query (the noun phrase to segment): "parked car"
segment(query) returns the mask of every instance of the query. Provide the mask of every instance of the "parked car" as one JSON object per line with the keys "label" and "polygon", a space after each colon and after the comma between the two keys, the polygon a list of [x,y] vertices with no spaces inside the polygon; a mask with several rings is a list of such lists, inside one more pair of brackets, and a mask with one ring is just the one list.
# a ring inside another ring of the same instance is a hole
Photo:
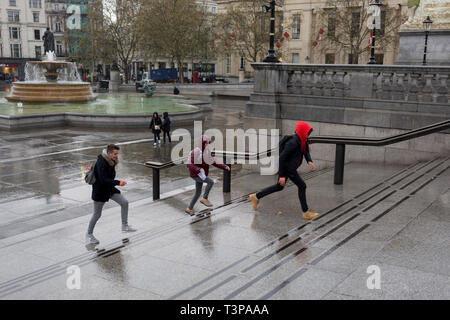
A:
{"label": "parked car", "polygon": [[251,78],[247,79],[243,80],[245,81],[239,82],[245,84],[248,83],[246,84],[250,83],[250,84],[254,83],[254,78]]}

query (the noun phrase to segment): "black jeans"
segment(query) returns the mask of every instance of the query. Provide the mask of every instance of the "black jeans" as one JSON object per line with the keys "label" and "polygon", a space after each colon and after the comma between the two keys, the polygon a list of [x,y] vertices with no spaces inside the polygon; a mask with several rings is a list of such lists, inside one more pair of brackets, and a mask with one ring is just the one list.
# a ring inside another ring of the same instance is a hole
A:
{"label": "black jeans", "polygon": [[166,140],[166,134],[170,143],[171,142],[170,131],[164,131],[163,129],[163,140],[165,144]]}
{"label": "black jeans", "polygon": [[[299,176],[297,172],[294,173],[296,174],[292,174],[287,177],[286,178],[286,184],[289,178],[290,179],[291,179],[298,189],[298,195],[302,209],[303,213],[309,210],[306,199],[306,185],[302,178]],[[276,184],[271,186],[264,189],[256,194],[256,198],[260,199],[272,193],[280,191],[284,189],[285,188],[278,183]],[[278,179],[279,181],[279,176]]]}

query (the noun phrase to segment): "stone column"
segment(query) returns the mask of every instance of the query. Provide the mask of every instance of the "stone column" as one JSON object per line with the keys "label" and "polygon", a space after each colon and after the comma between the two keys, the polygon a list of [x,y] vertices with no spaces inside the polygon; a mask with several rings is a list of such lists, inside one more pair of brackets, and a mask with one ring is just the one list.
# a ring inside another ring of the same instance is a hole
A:
{"label": "stone column", "polygon": [[245,79],[245,73],[244,69],[239,69],[239,83],[243,82]]}
{"label": "stone column", "polygon": [[[303,59],[304,63],[310,63],[311,60],[312,62],[312,55],[311,57],[312,51],[312,42],[311,42],[313,30],[313,9],[306,9],[304,10],[303,11],[303,21],[304,19],[303,28],[304,32],[302,32],[302,43],[304,48]],[[309,60],[306,60],[307,57],[309,57]]]}
{"label": "stone column", "polygon": [[110,71],[109,91],[111,93],[115,93],[119,91],[120,78],[118,77],[120,76],[119,71]]}

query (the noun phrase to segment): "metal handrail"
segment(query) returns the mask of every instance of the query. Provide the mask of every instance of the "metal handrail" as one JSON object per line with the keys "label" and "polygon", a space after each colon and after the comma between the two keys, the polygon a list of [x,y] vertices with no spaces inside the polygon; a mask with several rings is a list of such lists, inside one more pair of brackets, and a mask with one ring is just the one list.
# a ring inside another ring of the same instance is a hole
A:
{"label": "metal handrail", "polygon": [[[334,184],[341,185],[343,181],[345,157],[345,145],[378,146],[384,146],[423,136],[448,129],[450,129],[450,120],[446,120],[438,123],[409,131],[405,133],[395,135],[383,138],[369,138],[347,137],[323,136],[310,137],[308,140],[309,143],[332,144],[336,145],[335,167],[334,174]],[[145,162],[145,166],[153,169],[153,200],[160,199],[160,170],[180,165],[185,164],[187,157],[177,159],[165,163],[153,161]],[[256,153],[221,151],[212,151],[213,156],[222,156],[225,164],[231,157],[234,159],[253,159],[257,160],[264,157],[271,156],[272,152],[276,151],[279,146],[262,152]],[[230,192],[231,186],[231,171],[224,170],[223,188],[223,192]],[[232,164],[227,164],[230,168]]]}

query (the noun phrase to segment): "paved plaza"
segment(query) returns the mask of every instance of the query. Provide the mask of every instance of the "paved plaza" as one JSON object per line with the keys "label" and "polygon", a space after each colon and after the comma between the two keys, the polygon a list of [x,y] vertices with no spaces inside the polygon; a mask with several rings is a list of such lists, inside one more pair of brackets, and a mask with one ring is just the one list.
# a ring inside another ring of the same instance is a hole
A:
{"label": "paved plaza", "polygon": [[[263,199],[256,213],[247,199],[249,194],[275,182],[275,176],[264,176],[240,165],[233,166],[231,193],[222,193],[222,173],[216,168],[210,174],[217,181],[209,197],[214,207],[208,210],[200,204],[196,204],[197,216],[191,217],[184,214],[184,209],[192,196],[194,187],[184,165],[161,172],[161,200],[154,202],[152,198],[151,170],[142,165],[147,160],[169,160],[170,144],[155,148],[149,130],[100,130],[66,127],[46,130],[3,132],[0,137],[0,280],[0,299],[288,299],[450,299],[450,158],[442,156],[408,165],[384,165],[354,162],[346,165],[344,184],[340,186],[333,185],[333,167],[328,163],[320,163],[314,173],[302,167],[300,171],[307,184],[307,195],[310,206],[321,213],[321,217],[309,222],[301,219],[296,187],[291,184],[283,191]],[[135,234],[123,235],[120,231],[120,208],[114,203],[108,203],[94,233],[101,242],[97,249],[85,245],[85,233],[92,212],[91,187],[82,180],[83,166],[93,162],[106,143],[119,143],[121,150],[118,177],[129,184],[121,189],[130,202],[129,223],[139,230]],[[216,110],[205,123],[222,128],[243,127],[240,111],[220,111]],[[80,268],[81,289],[69,289],[67,284],[71,265]],[[373,265],[380,272],[380,288],[369,288]]]}

